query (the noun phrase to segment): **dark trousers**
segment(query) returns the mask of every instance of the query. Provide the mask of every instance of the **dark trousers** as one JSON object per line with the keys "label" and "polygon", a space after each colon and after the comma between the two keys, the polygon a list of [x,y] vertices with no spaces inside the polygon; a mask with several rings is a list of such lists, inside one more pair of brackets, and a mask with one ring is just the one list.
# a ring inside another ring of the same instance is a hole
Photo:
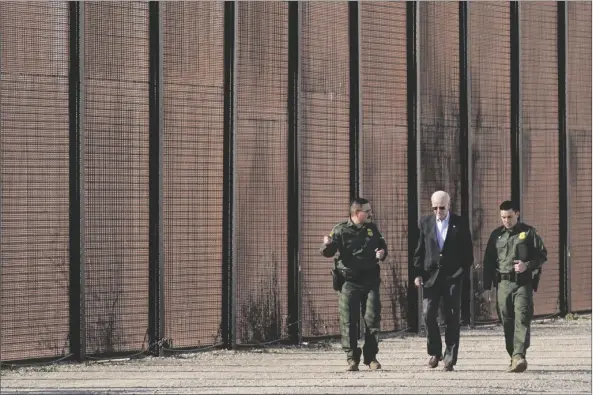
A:
{"label": "dark trousers", "polygon": [[503,280],[498,284],[497,301],[497,306],[504,330],[506,347],[508,354],[512,357],[518,355],[525,357],[530,344],[530,326],[534,311],[533,298],[533,291],[531,283],[524,284]]}
{"label": "dark trousers", "polygon": [[[459,344],[460,334],[460,313],[461,301],[460,299],[462,282],[460,278],[453,280],[447,280],[443,278],[438,278],[433,285],[423,290],[423,315],[427,333],[427,351],[430,356],[442,357],[445,364],[456,365]],[[442,344],[438,320],[438,311],[441,299],[443,299],[445,320],[446,324],[445,343],[446,347],[443,357],[442,348]]]}
{"label": "dark trousers", "polygon": [[357,345],[359,335],[358,330],[358,326],[361,309],[364,319],[365,339],[362,354],[365,364],[369,364],[375,357],[378,352],[379,335],[381,315],[381,306],[379,292],[379,280],[370,279],[362,282],[358,282],[346,281],[343,286],[339,298],[339,304],[342,348],[346,353],[347,358],[360,363],[360,351]]}

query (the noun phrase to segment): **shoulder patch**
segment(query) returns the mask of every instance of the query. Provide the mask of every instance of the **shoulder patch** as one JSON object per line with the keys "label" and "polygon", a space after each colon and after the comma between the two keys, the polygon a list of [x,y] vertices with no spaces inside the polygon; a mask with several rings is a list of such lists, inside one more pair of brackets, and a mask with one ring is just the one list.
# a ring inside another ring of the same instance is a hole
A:
{"label": "shoulder patch", "polygon": [[332,229],[330,233],[329,234],[330,237],[333,237],[334,233],[335,235],[336,229],[337,229],[339,225],[335,225]]}
{"label": "shoulder patch", "polygon": [[339,228],[347,223],[347,221],[346,221],[339,223],[335,225],[332,229],[332,230],[329,235],[330,237],[334,237],[333,236]]}

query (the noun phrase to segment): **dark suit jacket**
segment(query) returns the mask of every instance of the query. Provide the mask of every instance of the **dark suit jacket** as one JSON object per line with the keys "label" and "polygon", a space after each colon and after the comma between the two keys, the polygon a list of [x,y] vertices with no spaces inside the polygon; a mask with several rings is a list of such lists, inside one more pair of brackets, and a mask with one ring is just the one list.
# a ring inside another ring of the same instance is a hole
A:
{"label": "dark suit jacket", "polygon": [[464,271],[468,272],[473,263],[473,248],[470,231],[467,224],[458,215],[450,213],[448,228],[444,246],[441,252],[438,245],[437,236],[436,218],[434,214],[421,219],[419,226],[420,233],[417,247],[414,254],[413,264],[416,277],[423,277],[424,287],[431,287],[439,274],[450,279],[457,278],[461,278]]}

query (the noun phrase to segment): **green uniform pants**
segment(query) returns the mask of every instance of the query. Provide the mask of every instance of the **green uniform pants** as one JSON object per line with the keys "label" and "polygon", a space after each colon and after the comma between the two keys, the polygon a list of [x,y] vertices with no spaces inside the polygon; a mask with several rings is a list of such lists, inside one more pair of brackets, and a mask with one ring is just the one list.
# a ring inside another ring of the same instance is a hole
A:
{"label": "green uniform pants", "polygon": [[527,284],[518,284],[512,281],[503,280],[498,284],[497,301],[500,318],[503,324],[507,352],[511,358],[516,355],[526,356],[526,352],[530,344],[530,326],[533,315],[533,292],[531,283]]}
{"label": "green uniform pants", "polygon": [[365,340],[362,352],[365,364],[369,364],[375,358],[378,351],[378,337],[380,329],[380,313],[381,307],[379,293],[379,279],[360,282],[345,281],[339,296],[339,304],[342,348],[346,352],[348,361],[351,359],[359,363],[361,354],[358,348],[358,325],[361,309],[364,318],[365,334]]}

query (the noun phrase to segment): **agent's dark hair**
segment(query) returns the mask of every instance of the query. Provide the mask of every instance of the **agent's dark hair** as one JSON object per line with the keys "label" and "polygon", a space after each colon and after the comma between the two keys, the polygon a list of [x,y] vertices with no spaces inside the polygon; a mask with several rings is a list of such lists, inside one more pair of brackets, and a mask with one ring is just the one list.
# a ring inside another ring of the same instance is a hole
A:
{"label": "agent's dark hair", "polygon": [[354,198],[351,202],[350,206],[358,205],[361,206],[365,204],[367,204],[370,202],[366,199],[362,198]]}
{"label": "agent's dark hair", "polygon": [[503,211],[513,210],[514,212],[518,212],[519,210],[519,205],[513,202],[513,201],[508,200],[503,202],[502,202],[500,206],[500,210]]}
{"label": "agent's dark hair", "polygon": [[353,215],[355,211],[359,208],[361,208],[365,204],[369,204],[369,200],[362,198],[353,198],[351,202],[349,210],[349,215]]}

